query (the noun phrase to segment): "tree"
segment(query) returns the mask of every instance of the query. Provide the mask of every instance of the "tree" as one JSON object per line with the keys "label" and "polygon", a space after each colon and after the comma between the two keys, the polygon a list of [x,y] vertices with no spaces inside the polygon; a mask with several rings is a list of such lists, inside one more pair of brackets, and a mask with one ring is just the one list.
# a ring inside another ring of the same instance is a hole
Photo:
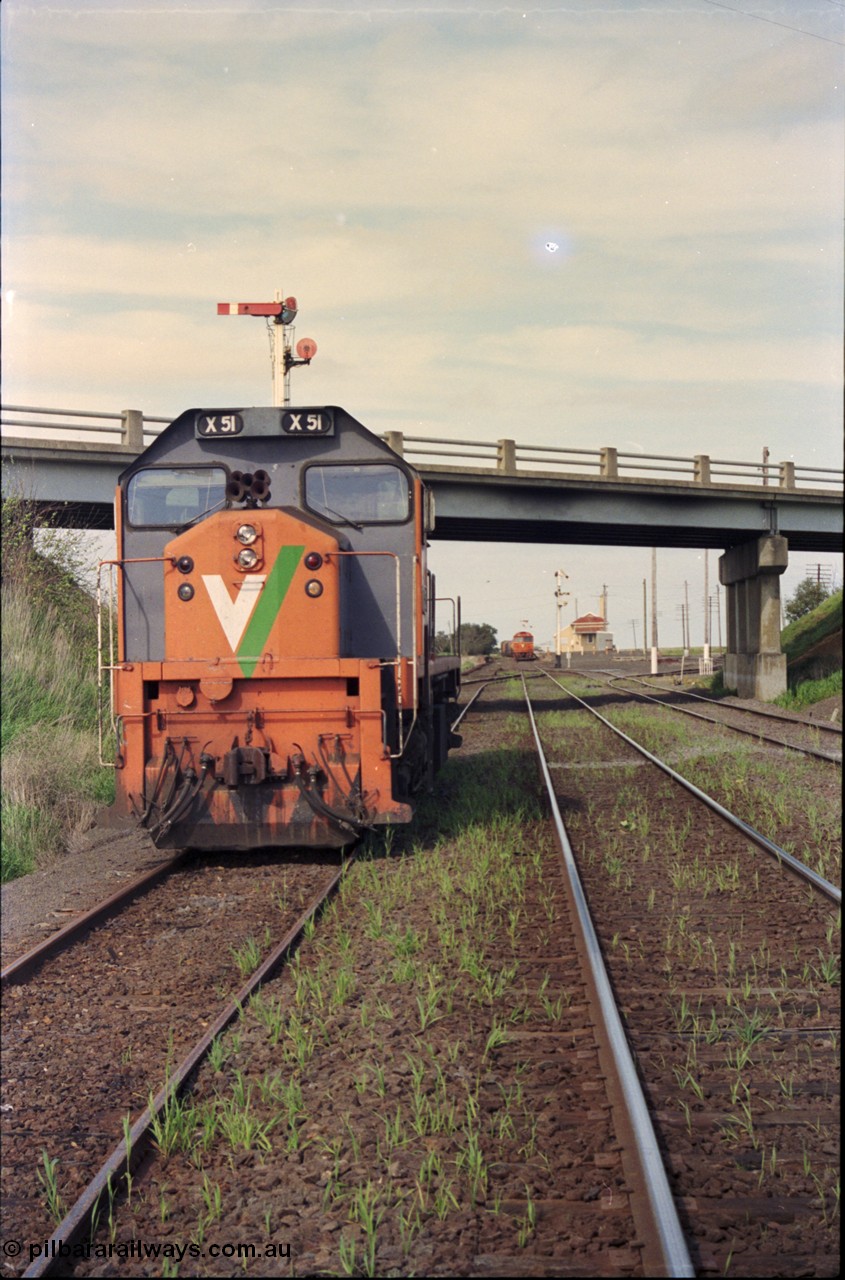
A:
{"label": "tree", "polygon": [[471,655],[484,655],[491,654],[497,647],[497,630],[488,624],[481,624],[463,623],[461,627],[461,642],[462,652]]}
{"label": "tree", "polygon": [[[497,630],[488,624],[481,624],[463,623],[460,628],[461,648],[462,653],[468,655],[483,655],[492,653],[497,647]],[[443,632],[437,632],[434,643],[434,653],[439,654],[451,653],[451,637]]]}
{"label": "tree", "polygon": [[785,606],[785,614],[788,621],[793,622],[809,613],[831,594],[825,584],[807,577],[799,584],[794,593]]}

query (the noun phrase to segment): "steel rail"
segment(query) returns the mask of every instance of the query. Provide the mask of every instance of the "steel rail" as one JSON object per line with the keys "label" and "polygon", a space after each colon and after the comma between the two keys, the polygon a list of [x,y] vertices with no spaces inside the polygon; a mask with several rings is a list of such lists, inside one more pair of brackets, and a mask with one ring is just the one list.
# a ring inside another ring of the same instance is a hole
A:
{"label": "steel rail", "polygon": [[691,1261],[653,1126],[608,977],[571,846],[557,802],[549,769],[543,750],[524,678],[523,689],[531,726],[561,851],[564,868],[577,918],[584,939],[592,984],[597,995],[605,1033],[622,1091],[643,1176],[643,1184],[659,1240],[666,1276],[693,1277],[696,1273]]}
{"label": "steel rail", "polygon": [[149,1147],[153,1123],[170,1101],[183,1089],[217,1037],[241,1013],[246,1002],[294,946],[304,931],[306,925],[336,888],[354,858],[354,854],[343,861],[329,882],[310,902],[298,920],[220,1014],[208,1031],[167,1078],[166,1083],[100,1168],[44,1245],[44,1254],[33,1261],[23,1274],[25,1278],[54,1274],[60,1266],[64,1274],[70,1257],[59,1256],[59,1245],[74,1247],[84,1232],[89,1231],[103,1195],[113,1195],[119,1179],[132,1172]]}
{"label": "steel rail", "polygon": [[[462,709],[457,717],[452,723],[452,728],[456,729],[464,717],[484,690],[487,684],[493,682],[489,680],[484,682],[472,696]],[[493,677],[495,680],[497,677]]]}
{"label": "steel rail", "polygon": [[[625,690],[632,696],[643,699],[669,710],[696,718],[754,738],[759,741],[768,743],[833,763],[842,765],[842,756],[809,747],[802,746],[758,732],[750,728],[730,723],[684,707],[674,705],[645,693],[633,690]],[[615,682],[636,679],[620,675],[610,677]],[[746,709],[746,714],[756,714],[756,712]],[[735,708],[726,708],[727,711]]]}
{"label": "steel rail", "polygon": [[543,672],[551,682],[576,701],[632,747],[722,818],[765,851],[771,854],[834,901],[841,904],[841,890],[728,810],[713,798],[630,737],[604,717],[584,700],[563,685],[547,672]]}
{"label": "steel rail", "polygon": [[78,935],[89,931],[119,910],[125,903],[153,886],[190,859],[193,855],[183,850],[143,874],[67,924],[5,967],[0,974],[0,986],[8,983],[25,981],[45,958],[59,953],[76,940]]}
{"label": "steel rail", "polygon": [[[829,723],[787,716],[766,708],[754,708],[725,704],[722,700],[687,689],[683,689],[684,696],[694,698],[716,706],[724,706],[726,710],[755,715],[780,721],[786,723],[821,731],[842,735],[842,726]],[[637,676],[608,672],[603,673],[616,680],[626,680],[640,683],[655,691],[662,691],[656,686]]]}

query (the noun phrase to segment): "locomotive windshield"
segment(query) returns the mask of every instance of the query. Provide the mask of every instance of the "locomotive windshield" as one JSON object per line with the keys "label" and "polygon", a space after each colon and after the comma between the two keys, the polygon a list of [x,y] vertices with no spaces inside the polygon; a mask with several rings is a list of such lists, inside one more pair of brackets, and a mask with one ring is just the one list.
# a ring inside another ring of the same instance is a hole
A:
{"label": "locomotive windshield", "polygon": [[160,467],[138,471],[130,478],[127,490],[127,518],[133,526],[168,527],[182,525],[224,505],[226,494],[226,471],[221,467],[187,468],[168,468]]}
{"label": "locomotive windshield", "polygon": [[305,504],[311,511],[335,523],[340,522],[371,524],[402,522],[408,519],[410,512],[410,497],[408,479],[401,469],[389,464],[370,465],[314,465],[305,470]]}

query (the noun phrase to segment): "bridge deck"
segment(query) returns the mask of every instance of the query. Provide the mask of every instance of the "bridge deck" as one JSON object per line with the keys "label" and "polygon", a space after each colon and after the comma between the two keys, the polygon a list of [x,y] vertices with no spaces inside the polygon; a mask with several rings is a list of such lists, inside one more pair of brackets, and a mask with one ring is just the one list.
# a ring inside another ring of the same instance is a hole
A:
{"label": "bridge deck", "polygon": [[[410,449],[407,442],[388,433],[388,443],[397,444],[434,491],[436,515],[435,539],[475,541],[595,545],[724,548],[773,532],[786,537],[792,550],[828,552],[841,550],[843,530],[842,490],[832,484],[841,473],[814,468],[805,470],[826,486],[796,481],[796,468],[787,463],[771,468],[772,483],[751,482],[747,471],[739,481],[713,480],[710,459],[694,459],[701,479],[619,474],[615,450],[568,451],[598,460],[600,474],[518,467],[519,449],[500,448],[487,465],[456,465],[425,461],[416,455],[443,454],[446,449]],[[69,522],[100,529],[113,528],[113,500],[117,476],[139,451],[133,445],[6,438],[3,442],[3,494],[17,493],[46,507],[64,506]],[[683,471],[680,466],[663,466],[654,459],[638,459],[643,470]],[[527,450],[530,462],[546,461],[545,454],[565,454],[566,450]],[[461,453],[492,448],[468,441]],[[752,464],[729,464],[751,469]]]}

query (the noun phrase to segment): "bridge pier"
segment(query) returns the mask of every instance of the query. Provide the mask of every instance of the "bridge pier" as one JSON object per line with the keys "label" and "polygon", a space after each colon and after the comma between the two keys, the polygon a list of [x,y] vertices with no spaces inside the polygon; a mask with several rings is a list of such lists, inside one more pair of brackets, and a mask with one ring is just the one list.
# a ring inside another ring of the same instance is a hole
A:
{"label": "bridge pier", "polygon": [[786,690],[786,657],[780,650],[780,576],[788,565],[788,539],[779,535],[767,535],[729,549],[719,560],[719,577],[726,590],[727,645],[725,658],[724,683],[727,688],[736,690],[738,696],[771,701]]}

